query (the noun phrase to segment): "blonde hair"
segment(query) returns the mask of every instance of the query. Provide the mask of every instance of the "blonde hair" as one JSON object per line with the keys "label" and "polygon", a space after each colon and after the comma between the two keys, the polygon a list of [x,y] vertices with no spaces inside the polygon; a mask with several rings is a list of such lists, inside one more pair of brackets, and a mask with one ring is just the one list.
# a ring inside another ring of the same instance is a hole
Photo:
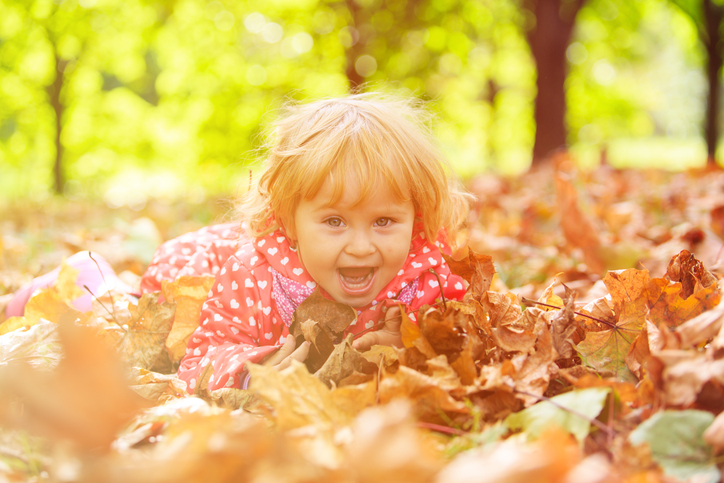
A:
{"label": "blonde hair", "polygon": [[417,214],[421,215],[427,240],[435,241],[441,228],[445,230],[449,240],[454,240],[456,231],[467,215],[472,196],[458,189],[448,176],[449,167],[434,143],[419,101],[386,97],[376,94],[355,94],[347,97],[319,100],[314,102],[289,106],[285,115],[276,123],[275,138],[270,146],[263,170],[240,200],[238,206],[248,234],[255,237],[267,234],[285,225],[292,226],[296,207],[301,200],[313,198],[328,177],[334,186],[332,205],[344,195],[344,181],[351,175],[362,182],[358,203],[364,202],[376,186],[384,182],[399,200],[411,199]]}

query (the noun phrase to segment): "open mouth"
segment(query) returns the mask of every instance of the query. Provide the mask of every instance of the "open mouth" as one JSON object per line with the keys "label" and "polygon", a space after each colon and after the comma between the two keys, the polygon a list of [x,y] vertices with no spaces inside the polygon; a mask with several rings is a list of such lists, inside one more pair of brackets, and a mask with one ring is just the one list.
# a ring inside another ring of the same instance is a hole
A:
{"label": "open mouth", "polygon": [[351,295],[358,295],[366,293],[371,287],[375,277],[376,271],[374,267],[349,267],[338,269],[340,284],[344,291]]}

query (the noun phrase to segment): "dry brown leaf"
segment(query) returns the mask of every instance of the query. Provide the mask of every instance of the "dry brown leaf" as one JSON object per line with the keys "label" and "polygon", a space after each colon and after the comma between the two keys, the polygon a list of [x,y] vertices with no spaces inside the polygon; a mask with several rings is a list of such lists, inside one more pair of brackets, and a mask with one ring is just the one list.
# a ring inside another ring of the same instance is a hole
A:
{"label": "dry brown leaf", "polygon": [[125,333],[119,344],[118,349],[124,361],[133,367],[138,367],[148,370],[152,369],[161,355],[166,350],[165,343],[173,323],[175,310],[175,305],[167,302],[158,303],[159,293],[147,293],[142,296],[137,305],[128,305],[131,316],[127,327],[124,327]]}
{"label": "dry brown leaf", "polygon": [[346,328],[356,320],[357,312],[350,306],[328,299],[317,289],[299,305],[295,311],[292,323],[290,327],[290,333],[296,338],[297,346],[305,340],[311,343],[309,354],[304,363],[312,373],[320,369],[331,353],[334,348],[334,343],[340,340]]}
{"label": "dry brown leaf", "polygon": [[605,264],[601,257],[601,241],[598,234],[600,230],[596,227],[591,218],[582,212],[579,205],[577,192],[567,175],[559,172],[555,176],[557,206],[561,216],[560,225],[567,242],[571,245],[580,248],[583,252],[585,262],[593,273],[602,273],[605,268]]}
{"label": "dry brown leaf", "polygon": [[536,340],[536,335],[535,330],[536,324],[539,319],[543,320],[546,312],[536,307],[528,309],[522,313],[520,318],[516,320],[510,320],[503,324],[494,325],[492,329],[493,339],[497,346],[507,352],[519,352],[528,353],[533,351]]}
{"label": "dry brown leaf", "polygon": [[645,373],[644,369],[645,364],[649,357],[651,352],[649,345],[649,335],[647,329],[648,325],[644,325],[643,329],[636,337],[634,341],[631,345],[625,359],[626,364],[629,369],[639,380],[644,378]]}
{"label": "dry brown leaf", "polygon": [[352,420],[353,415],[345,408],[337,406],[332,398],[330,389],[321,381],[310,374],[303,364],[293,361],[291,365],[282,371],[278,371],[272,367],[263,366],[254,364],[248,364],[248,370],[251,376],[250,390],[265,400],[275,408],[275,419],[278,430],[288,430],[310,425],[317,425],[323,428],[346,425]]}
{"label": "dry brown leaf", "polygon": [[516,321],[521,317],[522,311],[518,299],[515,294],[508,292],[502,293],[487,291],[481,298],[480,302],[485,311],[488,313],[491,327],[495,327],[503,325],[507,325]]}
{"label": "dry brown leaf", "polygon": [[[661,396],[667,405],[679,407],[689,407],[695,403],[704,386],[711,381],[724,386],[724,359],[710,360],[706,354],[683,350],[665,350],[651,353],[651,360],[658,364],[648,366],[652,373],[652,378],[661,392]],[[720,405],[723,398],[719,398]]]}
{"label": "dry brown leaf", "polygon": [[360,353],[352,347],[352,342],[354,338],[353,334],[349,334],[342,343],[336,345],[330,356],[324,364],[314,375],[328,386],[337,385],[344,379],[356,372],[363,374],[375,374],[379,368],[376,365],[370,362]]}
{"label": "dry brown leaf", "polygon": [[564,303],[562,299],[562,310],[549,311],[544,315],[549,322],[553,339],[553,346],[560,357],[568,359],[573,357],[575,353],[574,345],[580,342],[576,336],[581,327],[574,314],[575,302],[575,292],[569,296]]}
{"label": "dry brown leaf", "polygon": [[681,252],[672,258],[667,269],[667,275],[673,282],[682,282],[682,298],[686,299],[696,292],[698,287],[708,287],[716,283],[716,279],[693,254],[686,250],[682,250]]}
{"label": "dry brown leaf", "polygon": [[385,404],[397,398],[409,399],[413,402],[415,415],[422,420],[437,423],[445,423],[439,412],[465,414],[469,414],[469,408],[463,403],[454,399],[447,390],[440,387],[440,382],[435,377],[426,375],[404,366],[400,366],[394,374],[385,374],[380,384],[379,391],[380,403]]}
{"label": "dry brown leaf", "polygon": [[475,253],[472,249],[468,247],[468,253],[466,258],[458,261],[444,254],[442,255],[453,273],[460,276],[469,283],[468,289],[468,293],[479,296],[489,290],[494,275],[496,271],[490,256]]}

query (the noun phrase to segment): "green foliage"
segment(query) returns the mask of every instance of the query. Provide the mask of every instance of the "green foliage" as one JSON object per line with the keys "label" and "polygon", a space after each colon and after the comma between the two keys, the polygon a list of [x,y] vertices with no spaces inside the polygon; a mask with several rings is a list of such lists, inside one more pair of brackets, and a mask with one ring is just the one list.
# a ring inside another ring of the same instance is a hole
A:
{"label": "green foliage", "polygon": [[552,402],[542,401],[522,411],[512,414],[505,419],[505,424],[512,430],[522,430],[531,439],[536,439],[549,428],[558,427],[570,433],[582,444],[591,429],[589,420],[597,417],[603,408],[606,398],[611,389],[606,388],[590,388],[581,390],[576,390],[550,398]]}
{"label": "green foliage", "polygon": [[629,440],[636,445],[648,443],[654,460],[658,463],[667,475],[686,481],[697,475],[697,481],[708,482],[715,482],[720,481],[721,476],[716,464],[712,448],[703,440],[703,433],[713,422],[714,416],[708,412],[695,410],[675,411],[670,410],[657,413],[643,423],[629,435]]}
{"label": "green foliage", "polygon": [[[105,198],[110,205],[142,206],[146,196],[203,198],[205,191],[230,192],[244,186],[268,126],[286,100],[344,94],[349,89],[345,69],[350,60],[370,88],[400,92],[432,101],[430,107],[438,115],[437,134],[455,169],[465,177],[489,168],[513,174],[527,168],[534,135],[533,108],[536,74],[524,33],[534,20],[515,1],[427,0],[412,3],[399,0],[270,0],[265,2],[197,0],[0,0],[0,192],[4,197],[43,200],[50,191],[55,148],[56,116],[60,115],[66,195],[71,199],[87,196]],[[671,21],[683,16],[657,1],[590,0],[580,13],[573,46],[569,50],[571,65],[568,87],[570,139],[595,161],[609,139],[670,133],[696,137],[701,108],[690,100],[697,76],[695,31]],[[50,94],[53,83],[60,84],[60,106],[53,106]],[[645,74],[652,66],[664,69],[648,79]]]}

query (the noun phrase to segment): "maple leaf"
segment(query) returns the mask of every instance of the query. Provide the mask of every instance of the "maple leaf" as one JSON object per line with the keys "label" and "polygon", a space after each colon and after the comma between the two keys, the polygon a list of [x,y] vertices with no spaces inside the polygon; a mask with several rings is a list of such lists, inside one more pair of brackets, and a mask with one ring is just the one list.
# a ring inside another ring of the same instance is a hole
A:
{"label": "maple leaf", "polygon": [[[610,375],[623,380],[633,380],[633,376],[626,365],[625,360],[631,346],[643,327],[648,310],[645,290],[649,281],[648,271],[644,270],[627,269],[620,271],[608,272],[603,281],[610,293],[612,300],[613,308],[610,312],[614,320],[596,317],[600,322],[588,325],[585,339],[575,347],[584,362],[603,375]],[[591,314],[604,315],[607,304],[600,300],[591,307],[582,311]]]}
{"label": "maple leaf", "polygon": [[165,343],[173,323],[175,310],[175,305],[167,302],[158,303],[159,293],[147,293],[142,296],[137,305],[130,304],[128,308],[131,316],[128,325],[124,327],[125,333],[119,342],[118,349],[123,359],[131,366],[151,370],[165,350]]}

